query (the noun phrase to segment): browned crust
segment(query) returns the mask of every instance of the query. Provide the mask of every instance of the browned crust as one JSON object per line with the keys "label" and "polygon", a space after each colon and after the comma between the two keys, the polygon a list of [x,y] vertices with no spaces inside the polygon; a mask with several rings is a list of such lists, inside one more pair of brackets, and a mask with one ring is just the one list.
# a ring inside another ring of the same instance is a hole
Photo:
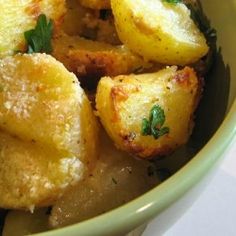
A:
{"label": "browned crust", "polygon": [[[95,75],[99,76],[108,75],[112,76],[116,74],[115,61],[115,56],[111,54],[113,53],[107,52],[95,52],[84,50],[73,50],[69,51],[68,55],[71,60],[70,66],[72,71],[73,71],[79,76],[91,75]],[[81,66],[85,67],[84,68],[81,72]]]}
{"label": "browned crust", "polygon": [[196,77],[196,73],[195,72],[192,68],[188,67],[185,67],[183,70],[179,71],[178,70],[173,78],[173,80],[181,86],[184,87],[189,88],[191,86],[191,82],[190,78],[194,76],[195,77]]}
{"label": "browned crust", "polygon": [[25,11],[28,15],[33,16],[34,19],[36,20],[41,13],[40,4],[40,0],[35,0],[27,7],[26,7]]}
{"label": "browned crust", "polygon": [[94,0],[90,1],[86,0],[82,0],[80,1],[81,5],[82,5],[86,7],[88,7],[94,9],[110,9],[111,7],[111,5],[110,0]]}
{"label": "browned crust", "polygon": [[[153,157],[159,158],[157,157],[160,156],[165,156],[171,154],[174,150],[167,145],[161,146],[162,147],[150,148],[146,148],[141,145],[137,144],[135,141],[135,135],[131,133],[127,134],[124,134],[121,130],[120,135],[120,136],[123,142],[122,142],[124,146],[126,151],[137,157],[148,159],[153,159]],[[177,144],[176,147],[178,147]]]}
{"label": "browned crust", "polygon": [[120,103],[128,99],[130,95],[130,94],[135,93],[140,91],[140,86],[134,85],[130,85],[128,88],[127,85],[118,84],[120,85],[116,85],[111,88],[110,97],[112,106],[114,113],[112,120],[112,122],[116,122],[120,119],[119,114],[120,107]]}
{"label": "browned crust", "polygon": [[144,33],[146,35],[153,35],[155,32],[155,30],[149,26],[151,25],[147,23],[146,23],[144,18],[143,17],[139,17],[131,16],[133,20],[134,24],[140,32]]}
{"label": "browned crust", "polygon": [[[43,1],[41,0],[33,0],[26,8],[25,10],[26,14],[32,17],[36,20],[38,19],[39,15],[43,13],[41,8],[40,3]],[[56,18],[54,18],[54,26],[57,28],[61,25],[64,19],[65,13],[66,15],[65,1],[63,0],[58,0],[58,4],[63,4],[64,2],[64,11],[62,15]]]}

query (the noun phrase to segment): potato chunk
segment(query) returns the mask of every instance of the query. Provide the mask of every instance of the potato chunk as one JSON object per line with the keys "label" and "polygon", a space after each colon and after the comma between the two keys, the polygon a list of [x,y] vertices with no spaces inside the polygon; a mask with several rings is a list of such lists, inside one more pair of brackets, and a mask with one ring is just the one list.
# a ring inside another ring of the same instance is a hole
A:
{"label": "potato chunk", "polygon": [[53,56],[63,63],[67,68],[70,71],[74,72],[84,84],[95,84],[99,78],[106,75],[113,76],[123,74],[128,74],[133,72],[138,69],[144,68],[151,66],[140,57],[136,55],[129,51],[126,47],[120,46],[113,46],[109,44],[89,40],[79,37],[65,35],[67,34],[60,33],[54,38],[53,43],[54,47]]}
{"label": "potato chunk", "polygon": [[0,200],[0,207],[8,209],[27,209],[33,211],[35,206],[39,207],[53,204],[55,200],[59,198],[70,184],[74,184],[82,178],[85,170],[84,164],[77,158],[71,155],[66,156],[64,155],[54,148],[47,147],[39,144],[40,143],[22,141],[18,138],[13,137],[5,132],[0,134],[0,145],[1,151],[0,162],[1,160],[0,169],[0,189],[1,193]]}
{"label": "potato chunk", "polygon": [[[96,98],[96,105],[99,116],[104,127],[117,146],[119,148],[137,156],[144,158],[148,158],[160,155],[165,155],[170,153],[181,145],[186,143],[191,133],[193,125],[193,113],[199,98],[199,94],[200,86],[197,78],[193,70],[188,67],[181,71],[177,71],[176,67],[172,67],[160,71],[156,73],[139,75],[119,76],[114,78],[106,77],[102,78],[99,83]],[[157,139],[152,136],[144,136],[141,134],[142,120],[149,117],[150,110],[155,105],[159,105],[164,111],[166,119],[164,125],[170,129],[169,133]]]}
{"label": "potato chunk", "polygon": [[81,5],[82,5],[89,8],[96,9],[109,9],[111,8],[110,4],[110,0],[80,0]]}
{"label": "potato chunk", "polygon": [[42,54],[23,55],[19,54],[13,57],[7,57],[0,61],[0,83],[1,87],[0,98],[0,128],[2,132],[0,138],[1,143],[0,186],[0,207],[7,208],[28,208],[32,206],[46,206],[53,203],[60,195],[67,186],[74,182],[78,182],[83,174],[85,168],[93,166],[96,159],[97,126],[96,121],[89,102],[86,96],[80,86],[75,76],[67,71],[63,65],[50,56]]}
{"label": "potato chunk", "polygon": [[38,16],[43,13],[47,15],[47,17],[53,19],[56,25],[58,24],[65,12],[65,0],[44,0],[40,1],[32,0],[23,0],[19,1],[11,0],[6,1],[4,0],[0,0],[1,11],[0,22],[0,58],[3,58],[4,56],[11,55],[16,51],[22,51],[25,49],[25,45],[24,32],[31,29],[35,27]]}
{"label": "potato chunk", "polygon": [[185,65],[195,62],[208,53],[208,47],[205,38],[193,21],[190,16],[190,12],[186,6],[182,3],[168,3],[167,1],[157,0],[151,0],[147,1],[139,0],[135,1],[129,0],[125,0],[121,1],[117,0],[111,0],[113,13],[114,13],[116,27],[121,41],[135,52],[143,56],[147,59],[170,65]]}

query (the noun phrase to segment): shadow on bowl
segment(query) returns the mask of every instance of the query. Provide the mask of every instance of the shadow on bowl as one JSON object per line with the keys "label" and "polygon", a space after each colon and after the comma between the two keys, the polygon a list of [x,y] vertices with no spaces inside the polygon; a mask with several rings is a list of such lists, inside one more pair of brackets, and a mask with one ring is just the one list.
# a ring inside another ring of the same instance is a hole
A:
{"label": "shadow on bowl", "polygon": [[220,48],[215,55],[214,65],[205,79],[205,86],[202,99],[201,100],[199,106],[195,115],[195,125],[192,136],[187,144],[178,150],[173,154],[167,157],[155,161],[156,166],[162,170],[168,170],[172,175],[176,172],[192,159],[206,144],[214,134],[217,130],[223,121],[227,110],[230,86],[230,67],[224,63]]}

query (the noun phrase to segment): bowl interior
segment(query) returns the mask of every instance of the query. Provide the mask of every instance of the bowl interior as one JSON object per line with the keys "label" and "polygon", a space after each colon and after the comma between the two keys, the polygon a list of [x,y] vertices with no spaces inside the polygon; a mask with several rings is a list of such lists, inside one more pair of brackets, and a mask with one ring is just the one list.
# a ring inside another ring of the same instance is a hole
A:
{"label": "bowl interior", "polygon": [[[165,182],[139,198],[115,210],[103,215],[81,223],[58,230],[41,234],[42,236],[57,235],[89,235],[108,235],[112,232],[116,234],[131,229],[136,226],[147,221],[149,219],[160,212],[178,198],[200,179],[201,175],[205,174],[210,167],[217,161],[218,157],[221,152],[215,152],[214,148],[217,144],[222,152],[231,141],[226,137],[232,137],[235,131],[236,117],[232,115],[229,117],[225,124],[209,144],[209,141],[220,127],[231,107],[234,101],[236,94],[236,81],[232,78],[236,78],[236,48],[235,44],[236,40],[236,0],[229,0],[223,4],[221,0],[213,1],[201,1],[206,14],[211,20],[213,27],[217,29],[218,41],[218,52],[217,52],[214,66],[210,74],[206,79],[205,91],[196,115],[196,123],[194,131],[189,143],[172,155],[167,158],[158,161],[158,166],[169,169],[173,173],[179,172]],[[179,186],[174,195],[170,192],[187,176],[189,176],[189,182]],[[236,105],[233,112],[231,108],[231,113],[236,113]],[[109,227],[105,225],[109,220]]]}
{"label": "bowl interior", "polygon": [[[222,15],[218,14],[216,15],[213,11],[213,3],[210,1],[202,1],[202,4],[207,16],[211,21],[211,23],[217,30],[217,49],[216,54],[214,57],[214,61],[213,66],[209,73],[205,79],[205,83],[203,95],[196,113],[195,116],[195,125],[192,136],[187,144],[168,157],[156,161],[157,166],[167,169],[173,174],[179,170],[187,163],[204,147],[221,125],[235,97],[235,81],[231,79],[235,69],[232,62],[235,61],[232,57],[232,51],[236,51],[234,47],[229,50],[226,46],[226,40],[224,35],[231,30],[232,24],[231,20],[228,19],[225,23],[228,27],[221,27],[224,13],[220,12]],[[228,11],[232,8],[233,1],[229,1],[229,3],[225,10]],[[220,7],[220,1],[214,1],[215,7]],[[232,38],[235,40],[236,33]]]}
{"label": "bowl interior", "polygon": [[[236,78],[236,48],[235,44],[236,40],[236,0],[229,0],[223,4],[221,0],[213,1],[201,1],[206,14],[211,21],[212,26],[217,30],[217,37],[218,51],[213,69],[210,74],[206,79],[205,91],[196,115],[196,123],[194,132],[189,143],[184,147],[164,160],[158,161],[160,166],[169,168],[174,175],[162,184],[135,200],[121,207],[103,215],[81,223],[56,231],[50,233],[47,235],[61,235],[68,233],[75,236],[78,233],[91,235],[98,234],[104,235],[119,234],[130,230],[147,221],[151,218],[159,213],[184,194],[189,189],[198,182],[205,173],[212,167],[229,144],[232,137],[235,136],[236,120],[236,104],[232,107],[236,94],[236,81],[232,78]],[[109,220],[109,227],[106,225]]]}

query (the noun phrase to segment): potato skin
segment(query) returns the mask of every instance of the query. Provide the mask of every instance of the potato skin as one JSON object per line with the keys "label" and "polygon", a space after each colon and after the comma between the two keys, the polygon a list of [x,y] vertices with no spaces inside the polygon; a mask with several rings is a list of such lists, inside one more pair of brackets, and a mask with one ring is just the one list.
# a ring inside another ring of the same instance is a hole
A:
{"label": "potato skin", "polygon": [[65,4],[65,0],[44,0],[40,1],[36,0],[23,0],[19,1],[11,0],[6,1],[4,0],[0,0],[1,11],[0,22],[0,59],[8,55],[11,55],[15,53],[15,51],[23,51],[26,49],[25,45],[24,32],[31,29],[35,27],[38,16],[43,13],[49,18],[53,19],[56,26],[61,22],[62,18],[66,11]]}
{"label": "potato skin", "polygon": [[[177,71],[176,67],[171,67],[155,73],[139,75],[119,76],[114,78],[106,77],[102,78],[99,83],[96,96],[96,104],[97,112],[105,129],[116,145],[119,148],[141,158],[149,158],[161,155],[168,155],[178,147],[186,143],[192,131],[193,125],[193,114],[197,105],[200,96],[201,86],[193,70],[187,67],[181,71]],[[142,118],[149,118],[149,113],[154,104],[161,106],[165,113],[166,119],[164,126],[169,127],[170,133],[156,140],[151,136],[141,136],[141,130]]]}
{"label": "potato skin", "polygon": [[96,9],[109,9],[111,8],[110,1],[111,0],[80,0],[81,5],[82,5],[89,8]]}
{"label": "potato skin", "polygon": [[136,1],[128,0],[111,0],[112,9],[114,14],[117,31],[121,41],[132,50],[147,59],[170,65],[187,65],[195,62],[205,55],[206,55],[209,49],[204,36],[199,30],[193,21],[190,17],[190,12],[183,3],[173,4],[160,0],[156,0],[144,1],[140,0]]}
{"label": "potato skin", "polygon": [[2,151],[0,157],[1,161],[0,168],[0,207],[5,208],[28,209],[34,206],[38,207],[51,205],[63,192],[70,185],[78,182],[83,176],[87,168],[93,168],[95,162],[97,158],[97,123],[90,104],[87,98],[74,75],[66,70],[64,66],[49,55],[41,54],[26,55],[18,54],[12,57],[7,57],[0,61],[0,82],[1,86],[0,99],[0,145]]}

